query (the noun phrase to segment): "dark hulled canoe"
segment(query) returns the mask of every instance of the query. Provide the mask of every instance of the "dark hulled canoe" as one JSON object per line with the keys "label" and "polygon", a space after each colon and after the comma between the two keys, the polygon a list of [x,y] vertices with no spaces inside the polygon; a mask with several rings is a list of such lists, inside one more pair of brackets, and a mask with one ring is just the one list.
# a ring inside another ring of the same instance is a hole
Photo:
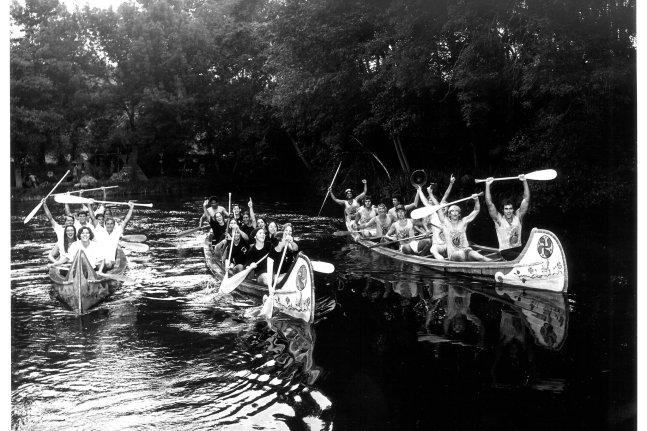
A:
{"label": "dark hulled canoe", "polygon": [[[445,260],[437,260],[432,256],[422,257],[414,255],[405,255],[397,250],[382,246],[371,248],[374,252],[396,259],[410,263],[419,265],[448,274],[453,274],[470,277],[478,280],[498,283],[514,286],[520,286],[530,289],[546,290],[557,292],[566,292],[568,287],[568,274],[565,253],[557,237],[550,231],[534,228],[531,232],[528,240],[521,254],[514,261],[506,261],[500,257],[499,249],[471,244],[471,248],[494,260],[490,262],[457,262]],[[358,244],[367,247],[377,243],[355,234],[350,237]],[[352,230],[348,224],[348,231]]]}
{"label": "dark hulled canoe", "polygon": [[[114,289],[120,282],[112,280],[108,280],[99,276],[90,264],[84,252],[79,252],[68,269],[56,268],[54,267],[50,268],[49,275],[57,290],[58,294],[64,302],[68,304],[77,314],[85,314],[91,308],[111,294]],[[115,263],[115,267],[106,272],[110,274],[123,274],[127,265],[127,259],[122,249],[118,246]]]}
{"label": "dark hulled canoe", "polygon": [[[277,284],[274,299],[274,309],[287,315],[311,324],[314,320],[315,298],[314,278],[311,262],[305,254],[300,252],[296,255],[293,263],[282,280]],[[213,275],[222,280],[225,273],[223,263],[215,256],[211,242],[211,233],[205,239],[203,246],[206,265]],[[247,278],[237,287],[235,291],[260,299],[265,295],[269,295],[268,286]]]}

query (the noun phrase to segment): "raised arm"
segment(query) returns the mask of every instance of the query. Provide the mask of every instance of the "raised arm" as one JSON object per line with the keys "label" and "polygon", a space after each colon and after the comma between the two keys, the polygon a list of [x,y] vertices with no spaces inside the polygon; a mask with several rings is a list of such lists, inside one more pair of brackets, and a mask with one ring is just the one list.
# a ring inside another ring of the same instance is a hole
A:
{"label": "raised arm", "polygon": [[[430,204],[429,200],[425,197],[423,192],[422,191],[421,187],[418,187],[417,191],[417,195],[419,195],[420,199],[422,202],[424,206],[430,206],[433,204]],[[432,196],[431,187],[428,189],[430,196]]]}
{"label": "raised arm", "polygon": [[[416,208],[419,202],[419,193],[416,193],[413,203],[406,205],[405,204],[405,209],[408,211]],[[418,190],[420,190],[420,188],[418,185]]]}
{"label": "raised arm", "polygon": [[495,223],[499,224],[499,214],[497,211],[495,206],[492,201],[491,194],[491,185],[493,181],[493,177],[489,177],[486,181],[485,196],[485,200],[488,211],[490,216]]}
{"label": "raised arm", "polygon": [[480,211],[480,204],[478,194],[473,194],[471,199],[474,199],[474,210],[467,216],[463,218],[463,223],[467,224],[474,220]]}
{"label": "raised arm", "polygon": [[452,189],[453,185],[455,181],[455,176],[454,178],[453,173],[450,178],[450,182],[448,187],[441,201],[442,202],[447,202]]}
{"label": "raised arm", "polygon": [[92,204],[89,204],[88,207],[88,213],[89,213],[92,224],[95,227],[95,229],[98,224],[95,214],[92,208]]}
{"label": "raised arm", "polygon": [[345,201],[337,199],[334,195],[332,191],[332,187],[329,187],[328,192],[329,190],[330,197],[337,203],[341,205],[344,205],[345,203]]}
{"label": "raised arm", "polygon": [[126,216],[120,226],[121,226],[122,231],[125,230],[126,227],[132,216],[134,208],[134,203],[131,201],[128,202],[130,208]]}
{"label": "raised arm", "polygon": [[257,229],[257,225],[255,215],[253,209],[253,205],[251,199],[251,197],[248,204],[250,214],[250,218],[252,222],[253,227]]}
{"label": "raised arm", "polygon": [[65,206],[65,214],[69,216],[74,217],[74,216],[70,210],[69,204],[66,203]]}
{"label": "raised arm", "polygon": [[45,197],[41,201],[43,209],[51,224],[53,228],[55,228],[57,223],[56,222],[53,217],[50,211],[47,206]]}
{"label": "raised arm", "polygon": [[522,201],[517,215],[520,221],[522,220],[528,210],[530,203],[530,192],[528,184],[524,174],[519,176],[519,179],[523,182],[524,190],[523,200]]}
{"label": "raised arm", "polygon": [[364,178],[362,181],[363,185],[364,183],[364,188],[362,193],[354,198],[358,201],[359,201],[364,198],[367,192],[367,182]]}

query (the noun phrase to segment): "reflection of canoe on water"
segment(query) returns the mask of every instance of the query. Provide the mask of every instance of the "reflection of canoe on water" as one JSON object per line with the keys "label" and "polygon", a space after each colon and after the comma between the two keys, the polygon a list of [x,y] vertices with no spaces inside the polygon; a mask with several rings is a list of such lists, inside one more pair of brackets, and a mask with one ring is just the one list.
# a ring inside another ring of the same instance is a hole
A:
{"label": "reflection of canoe on water", "polygon": [[[281,281],[277,283],[274,299],[274,305],[275,309],[287,315],[311,324],[314,320],[315,298],[315,292],[313,272],[311,262],[307,256],[300,252],[295,257],[293,263]],[[211,235],[207,235],[203,246],[207,268],[218,278],[222,279],[225,273],[223,264],[213,251],[211,243]],[[250,279],[246,279],[234,290],[260,299],[269,294],[267,286]]]}
{"label": "reflection of canoe on water", "polygon": [[[506,261],[501,258],[498,249],[471,244],[471,248],[492,259],[490,262],[459,262],[444,260],[436,260],[432,256],[422,257],[414,255],[406,255],[387,246],[383,246],[371,248],[375,252],[406,262],[420,265],[449,274],[455,274],[469,277],[479,280],[499,283],[533,289],[545,290],[557,292],[566,292],[568,285],[568,274],[565,254],[557,237],[550,231],[534,228],[531,232],[527,243],[522,252],[515,260]],[[367,247],[375,245],[375,241],[367,240],[355,234],[352,239],[362,246]],[[347,230],[352,230],[349,225]]]}
{"label": "reflection of canoe on water", "polygon": [[[72,262],[69,269],[63,269],[59,267],[51,267],[49,273],[50,278],[55,285],[58,294],[64,302],[68,304],[77,314],[84,314],[92,307],[110,295],[112,289],[118,286],[118,281],[101,278],[94,270],[84,252],[79,252]],[[118,247],[115,263],[115,267],[107,272],[109,274],[116,274],[121,275],[125,271],[127,264],[127,259],[121,248]]]}

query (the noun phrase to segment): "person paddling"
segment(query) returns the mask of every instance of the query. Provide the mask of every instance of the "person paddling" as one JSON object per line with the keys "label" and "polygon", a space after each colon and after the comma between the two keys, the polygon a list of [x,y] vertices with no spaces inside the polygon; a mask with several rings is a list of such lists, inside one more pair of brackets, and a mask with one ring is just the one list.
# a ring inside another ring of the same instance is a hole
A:
{"label": "person paddling", "polygon": [[494,222],[499,244],[500,255],[506,260],[513,260],[518,257],[523,248],[521,240],[522,221],[529,208],[530,202],[530,190],[525,175],[521,174],[518,179],[523,182],[524,191],[523,198],[519,207],[515,212],[512,199],[504,199],[501,204],[503,210],[503,214],[499,213],[492,201],[491,192],[491,185],[495,179],[491,177],[486,180],[485,199],[489,214]]}
{"label": "person paddling", "polygon": [[[271,259],[273,275],[280,281],[284,275],[289,269],[293,262],[295,256],[298,252],[299,248],[293,237],[293,228],[290,222],[283,225],[283,230],[275,235],[272,241],[272,246],[267,260]],[[287,247],[284,257],[283,255],[283,251]],[[284,260],[282,264],[280,264],[282,256]],[[279,269],[281,265],[280,273],[277,273]]]}
{"label": "person paddling", "polygon": [[329,187],[328,190],[332,199],[339,204],[345,206],[344,213],[347,220],[353,220],[357,211],[360,206],[359,201],[364,198],[367,192],[367,181],[363,178],[362,182],[364,185],[364,189],[362,193],[353,198],[353,190],[349,188],[345,190],[345,195],[347,200],[343,200],[337,199],[334,195],[332,191],[332,187]]}
{"label": "person paddling", "polygon": [[479,199],[477,194],[473,194],[472,197],[474,201],[474,210],[467,216],[461,219],[461,208],[457,205],[451,205],[448,211],[448,215],[443,214],[442,209],[437,211],[438,216],[442,226],[446,244],[447,254],[450,260],[455,261],[490,261],[491,259],[485,257],[473,250],[469,245],[466,234],[466,229],[469,223],[475,219],[480,210],[480,206]]}
{"label": "person paddling", "polygon": [[272,247],[271,243],[266,241],[266,232],[260,227],[255,229],[251,232],[250,237],[254,242],[254,244],[250,246],[246,256],[246,265],[254,269],[252,277],[258,282],[262,284],[268,285],[267,268],[267,260],[265,259],[260,263],[255,263],[257,262],[270,253]]}

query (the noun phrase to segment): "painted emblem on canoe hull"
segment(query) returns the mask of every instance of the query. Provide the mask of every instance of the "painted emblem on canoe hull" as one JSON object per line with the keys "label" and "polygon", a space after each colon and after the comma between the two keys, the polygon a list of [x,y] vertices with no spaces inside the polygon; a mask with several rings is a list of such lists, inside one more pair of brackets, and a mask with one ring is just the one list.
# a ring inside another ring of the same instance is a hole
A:
{"label": "painted emblem on canoe hull", "polygon": [[299,318],[307,322],[311,322],[312,320],[314,305],[314,287],[313,275],[307,257],[300,254],[294,268],[289,274],[287,279],[282,288],[277,290],[274,299],[274,306],[283,312],[293,317]]}

